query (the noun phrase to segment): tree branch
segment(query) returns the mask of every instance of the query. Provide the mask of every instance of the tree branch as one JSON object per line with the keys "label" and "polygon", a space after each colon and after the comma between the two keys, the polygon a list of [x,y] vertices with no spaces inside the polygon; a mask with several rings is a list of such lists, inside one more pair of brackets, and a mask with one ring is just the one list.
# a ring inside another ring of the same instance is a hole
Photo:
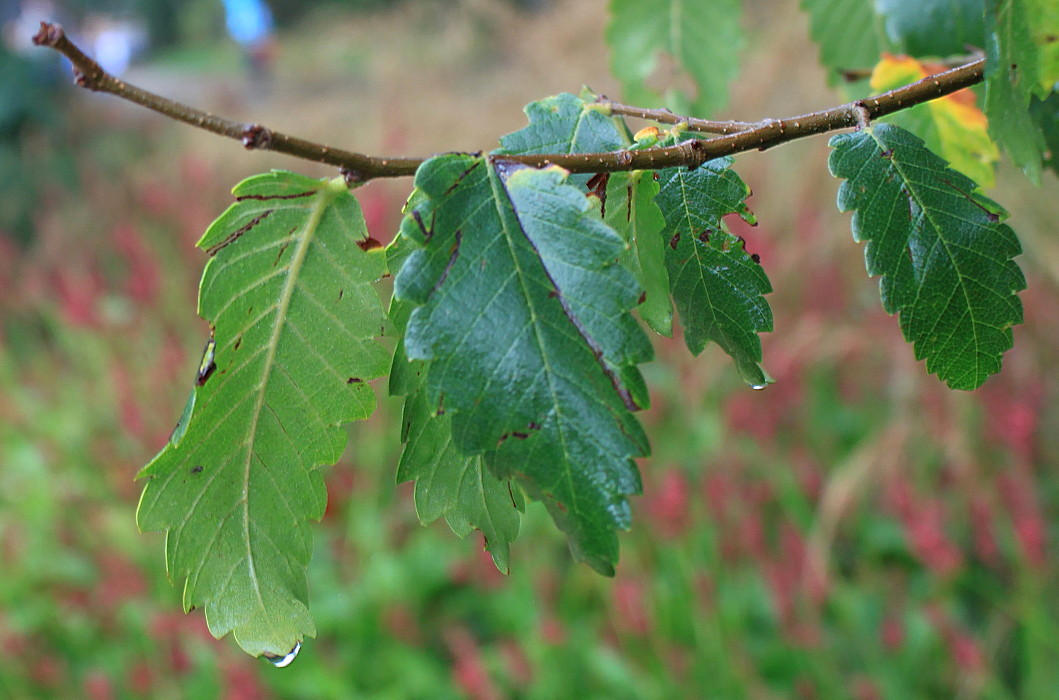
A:
{"label": "tree branch", "polygon": [[93,91],[109,93],[135,103],[178,121],[224,136],[241,141],[248,150],[271,150],[307,160],[333,165],[343,169],[353,181],[361,181],[376,177],[412,176],[424,158],[380,158],[339,149],[275,131],[258,124],[244,124],[194,108],[155,94],[125,82],[108,73],[94,60],[68,39],[60,25],[41,22],[40,32],[32,38],[35,44],[50,47],[64,54],[73,64],[75,84]]}
{"label": "tree branch", "polygon": [[[838,129],[867,126],[869,121],[964,89],[983,81],[986,58],[981,58],[883,94],[817,112],[781,119],[766,119],[757,123],[707,121],[682,117],[665,110],[640,109],[603,100],[613,113],[646,118],[662,123],[688,125],[689,130],[724,134],[709,140],[692,139],[671,147],[583,154],[502,155],[503,160],[536,167],[556,165],[576,174],[686,167],[693,168],[715,158],[752,150],[762,150],[788,141]],[[66,37],[61,26],[42,22],[39,33],[33,38],[35,44],[54,48],[73,63],[76,84],[91,90],[113,94],[174,119],[242,142],[245,148],[268,150],[339,167],[351,185],[377,178],[412,176],[425,158],[384,158],[343,150],[274,131],[258,124],[243,124],[164,98],[125,82],[106,72]]]}
{"label": "tree branch", "polygon": [[649,109],[621,104],[601,95],[597,102],[608,107],[611,114],[634,117],[666,124],[685,124],[689,131],[718,134],[733,134],[755,127],[756,123],[735,121],[717,121],[686,117],[675,114],[667,108],[655,109]]}

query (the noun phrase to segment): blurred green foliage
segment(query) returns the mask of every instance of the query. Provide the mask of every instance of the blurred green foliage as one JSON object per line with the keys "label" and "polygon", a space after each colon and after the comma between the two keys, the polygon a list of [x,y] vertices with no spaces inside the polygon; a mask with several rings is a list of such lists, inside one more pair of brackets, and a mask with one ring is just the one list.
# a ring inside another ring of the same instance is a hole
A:
{"label": "blurred green foliage", "polygon": [[[408,486],[392,487],[399,446],[399,402],[385,400],[376,418],[353,427],[348,458],[328,472],[330,506],[317,536],[309,580],[319,634],[284,671],[246,658],[233,644],[211,640],[200,614],[181,615],[178,592],[166,581],[158,536],[140,536],[131,524],[138,486],[130,481],[145,456],[164,442],[194,371],[204,332],[186,310],[199,261],[188,251],[197,230],[174,213],[198,192],[201,164],[185,162],[167,178],[114,183],[101,198],[116,205],[103,211],[94,205],[61,256],[19,253],[15,264],[34,268],[17,288],[25,305],[6,309],[0,364],[0,650],[20,663],[0,665],[0,697],[172,697],[425,698],[926,697],[1047,698],[1057,683],[1056,559],[1050,534],[1059,502],[1054,476],[1040,469],[1056,446],[1040,439],[1057,417],[1044,411],[1056,383],[1022,387],[1017,376],[1002,375],[980,394],[949,394],[913,364],[893,366],[902,343],[880,312],[830,307],[820,289],[836,279],[836,263],[819,261],[800,284],[775,251],[764,252],[789,296],[776,300],[778,317],[815,316],[820,354],[798,347],[799,328],[791,329],[790,345],[765,348],[781,382],[762,393],[743,389],[719,352],[692,361],[677,341],[659,344],[660,361],[646,367],[656,406],[644,417],[656,447],[614,582],[573,563],[543,510],[531,506],[506,579],[498,573],[478,542],[456,540],[444,525],[418,527]],[[203,216],[224,206],[220,191],[203,203]],[[851,336],[867,312],[884,322]],[[761,251],[763,236],[742,232]]]}
{"label": "blurred green foliage", "polygon": [[[8,235],[24,245],[32,237],[34,209],[48,182],[55,180],[68,186],[76,184],[76,176],[69,167],[69,153],[53,145],[63,141],[66,125],[65,105],[67,94],[58,88],[59,67],[54,61],[34,60],[11,52],[0,42],[0,236]],[[38,167],[26,168],[25,164],[33,159]]]}

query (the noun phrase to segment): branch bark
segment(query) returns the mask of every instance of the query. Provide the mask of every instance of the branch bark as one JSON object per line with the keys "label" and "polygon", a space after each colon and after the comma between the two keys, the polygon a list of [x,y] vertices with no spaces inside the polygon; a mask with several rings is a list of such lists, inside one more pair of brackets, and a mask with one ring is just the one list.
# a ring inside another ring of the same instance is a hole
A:
{"label": "branch bark", "polygon": [[[503,160],[535,167],[557,165],[573,173],[593,173],[685,167],[693,168],[715,158],[752,150],[762,150],[799,138],[845,128],[862,128],[871,120],[936,99],[983,81],[986,58],[981,58],[886,93],[820,111],[781,119],[766,119],[755,123],[707,121],[678,116],[666,110],[642,109],[603,100],[612,113],[640,117],[668,124],[687,123],[689,130],[724,134],[707,140],[692,139],[670,147],[583,154],[502,155]],[[76,84],[91,90],[113,94],[171,118],[211,132],[241,141],[247,149],[269,150],[338,167],[351,185],[377,178],[412,176],[426,157],[385,158],[344,150],[275,131],[259,124],[240,123],[183,104],[136,87],[113,76],[68,39],[60,25],[43,22],[33,43],[56,49],[73,63]]]}

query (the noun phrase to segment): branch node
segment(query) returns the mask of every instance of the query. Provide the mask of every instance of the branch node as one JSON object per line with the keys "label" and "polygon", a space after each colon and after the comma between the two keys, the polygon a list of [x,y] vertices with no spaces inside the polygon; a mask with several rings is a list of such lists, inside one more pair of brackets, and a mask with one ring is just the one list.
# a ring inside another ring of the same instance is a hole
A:
{"label": "branch node", "polygon": [[368,181],[371,178],[362,171],[349,169],[342,167],[339,171],[347,186],[351,188]]}
{"label": "branch node", "polygon": [[242,133],[242,144],[248,150],[262,149],[266,150],[270,148],[273,136],[271,130],[259,124],[246,125]]}
{"label": "branch node", "polygon": [[34,45],[51,47],[55,48],[65,36],[62,26],[58,24],[41,21],[39,32],[31,39]]}
{"label": "branch node", "polygon": [[857,100],[851,104],[851,110],[858,130],[864,129],[870,126],[871,116],[871,112],[863,100]]}
{"label": "branch node", "polygon": [[706,155],[703,153],[706,147],[706,143],[698,139],[691,139],[680,144],[686,151],[689,157],[692,161],[688,166],[688,171],[692,171],[702,166],[706,160]]}

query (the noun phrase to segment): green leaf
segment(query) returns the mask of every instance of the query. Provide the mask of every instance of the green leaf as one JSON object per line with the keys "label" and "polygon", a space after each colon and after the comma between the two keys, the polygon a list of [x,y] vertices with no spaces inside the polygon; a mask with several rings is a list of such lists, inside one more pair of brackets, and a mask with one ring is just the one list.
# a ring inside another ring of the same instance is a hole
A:
{"label": "green leaf", "polygon": [[[725,106],[729,98],[729,83],[737,76],[740,65],[739,54],[746,42],[740,25],[741,7],[739,0],[661,0],[654,2],[639,0],[610,0],[611,18],[605,33],[611,52],[611,70],[621,84],[627,100],[642,106],[665,104],[678,112],[698,117],[706,117]],[[662,73],[662,95],[654,85],[656,73]],[[687,93],[683,85],[690,82],[693,89]]]}
{"label": "green leaf", "polygon": [[618,150],[626,145],[626,138],[618,120],[608,114],[607,105],[587,103],[580,98],[567,92],[528,104],[524,109],[530,125],[500,138],[501,148],[496,153],[526,155],[552,153],[594,153]]}
{"label": "green leaf", "polygon": [[643,171],[611,173],[607,181],[605,205],[605,222],[624,238],[628,247],[619,258],[619,262],[632,272],[643,290],[643,301],[638,308],[640,315],[654,331],[667,337],[672,337],[673,306],[671,300],[668,274],[665,264],[664,239],[665,220],[655,200],[660,188],[652,173]]}
{"label": "green leaf", "polygon": [[1031,104],[1031,113],[1041,132],[1048,152],[1048,157],[1045,164],[1059,176],[1059,92],[1052,92],[1044,100],[1034,97]]}
{"label": "green leaf", "polygon": [[966,55],[968,46],[984,48],[985,35],[983,0],[874,0],[875,10],[884,21],[885,32],[892,43],[892,50],[920,57],[941,57],[953,55]]}
{"label": "green leaf", "polygon": [[210,323],[215,337],[214,368],[200,367],[189,420],[182,419],[179,434],[139,474],[147,480],[136,517],[142,531],[165,530],[168,573],[174,581],[184,580],[184,608],[204,607],[210,631],[218,638],[232,631],[241,647],[251,655],[285,655],[315,629],[307,607],[305,571],[312,549],[309,522],[323,517],[326,495],[318,465],[335,463],[347,442],[342,423],[367,417],[374,409],[375,395],[366,382],[387,372],[388,352],[374,340],[386,318],[371,283],[386,272],[382,250],[366,252],[357,244],[368,237],[359,205],[340,180],[320,181],[280,171],[248,178],[235,188],[236,203],[212,224],[198,244],[212,256],[204,271],[199,300],[200,315]]}
{"label": "green leaf", "polygon": [[1016,292],[1026,287],[1024,277],[1012,258],[1021,251],[1013,231],[1001,222],[995,206],[976,194],[976,185],[925,148],[921,139],[895,126],[880,123],[871,128],[831,138],[830,172],[846,180],[839,189],[838,206],[841,211],[853,211],[854,240],[866,242],[865,255],[869,276],[881,275],[880,287],[883,307],[889,314],[900,313],[900,324],[906,339],[914,344],[916,359],[926,359],[927,369],[955,389],[973,390],[1001,368],[1001,354],[1012,346],[1012,326],[1022,321],[1022,307]]}
{"label": "green leaf", "polygon": [[760,365],[762,354],[759,333],[772,331],[772,313],[763,295],[771,292],[771,285],[761,265],[744,249],[742,241],[725,230],[721,221],[725,215],[736,213],[750,220],[752,216],[744,203],[750,190],[731,168],[731,158],[714,159],[695,170],[672,168],[661,172],[661,190],[656,200],[665,218],[665,252],[672,294],[683,324],[685,341],[690,351],[697,356],[710,341],[717,343],[735,362],[742,378],[748,385],[760,388],[772,381]]}
{"label": "green leaf", "polygon": [[877,62],[882,50],[878,38],[877,19],[871,0],[801,0],[801,7],[808,14],[810,25],[810,35],[819,46],[821,63],[830,69],[832,76],[845,70],[868,69]]}
{"label": "green leaf", "polygon": [[1039,88],[1038,65],[1039,50],[1032,39],[1024,6],[1020,0],[986,0],[987,49],[985,113],[988,119],[990,132],[1032,182],[1039,183],[1044,139],[1029,113],[1030,98]]}
{"label": "green leaf", "polygon": [[1031,28],[1033,39],[1039,50],[1038,63],[1040,86],[1038,96],[1042,98],[1059,87],[1059,4],[1052,0],[1026,0],[1027,19]]}
{"label": "green leaf", "polygon": [[[391,396],[406,396],[402,421],[402,440],[405,446],[397,471],[397,482],[415,480],[414,498],[420,523],[426,525],[443,516],[458,537],[464,537],[476,529],[481,531],[497,568],[506,574],[509,570],[509,545],[518,535],[523,507],[521,492],[511,481],[498,479],[484,465],[481,456],[466,456],[454,447],[451,437],[451,417],[428,403],[423,386],[427,363],[409,361],[401,340],[394,355],[389,386]],[[399,270],[409,255],[417,248],[409,235],[398,235],[387,249],[389,268]],[[393,297],[389,316],[403,335],[414,305]],[[406,214],[427,199],[420,190],[416,190]],[[402,227],[416,226],[413,217],[405,217]]]}
{"label": "green leaf", "polygon": [[591,210],[591,203],[558,167],[536,170],[463,154],[432,158],[419,169],[415,184],[429,198],[410,214],[416,225],[401,230],[423,247],[410,255],[395,280],[395,295],[417,305],[408,323],[405,345],[411,360],[430,360],[425,387],[429,406],[450,416],[453,442],[465,456],[481,455],[498,478],[516,478],[530,496],[543,502],[568,539],[575,557],[610,575],[619,552],[615,529],[629,527],[630,511],[626,496],[641,491],[634,458],[648,453],[647,440],[632,413],[639,375],[634,364],[650,359],[652,347],[629,312],[641,293],[630,274],[616,262],[625,245]]}
{"label": "green leaf", "polygon": [[480,529],[497,568],[505,574],[509,572],[509,545],[518,535],[523,507],[521,491],[508,480],[498,478],[486,468],[482,455],[466,456],[452,442],[451,417],[448,413],[437,414],[421,387],[427,366],[424,362],[409,362],[401,345],[395,355],[391,383],[391,394],[407,395],[402,420],[402,440],[405,444],[397,473],[398,482],[415,480],[414,499],[419,520],[424,526],[443,516],[459,538]]}

